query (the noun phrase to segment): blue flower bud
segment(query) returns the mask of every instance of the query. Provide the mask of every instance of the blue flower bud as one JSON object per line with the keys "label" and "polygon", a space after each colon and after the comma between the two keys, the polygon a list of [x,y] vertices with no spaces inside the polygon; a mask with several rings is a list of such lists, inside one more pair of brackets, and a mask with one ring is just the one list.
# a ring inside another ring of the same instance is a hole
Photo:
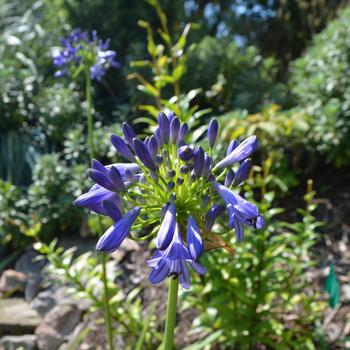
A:
{"label": "blue flower bud", "polygon": [[122,217],[121,211],[120,210],[115,202],[116,201],[109,199],[111,200],[106,200],[102,202],[102,205],[106,211],[107,215],[115,222],[121,219]]}
{"label": "blue flower bud", "polygon": [[140,212],[141,208],[136,206],[127,213],[104,233],[97,243],[96,248],[99,251],[103,251],[109,253],[114,252],[120,245],[126,237]]}
{"label": "blue flower bud", "polygon": [[167,117],[169,121],[170,124],[171,122],[176,116],[174,112],[172,111],[170,111],[167,116]]}
{"label": "blue flower bud", "polygon": [[157,165],[161,165],[163,161],[163,157],[161,155],[157,155],[155,161]]}
{"label": "blue flower bud", "polygon": [[167,177],[169,178],[173,178],[176,174],[176,171],[174,170],[169,170],[167,173]]}
{"label": "blue flower bud", "polygon": [[168,203],[164,204],[161,209],[161,220],[163,220],[166,213],[170,205],[169,201]]}
{"label": "blue flower bud", "polygon": [[150,153],[149,153],[148,149],[144,143],[140,140],[136,138],[133,139],[134,150],[138,157],[145,166],[152,170],[156,170],[157,168],[156,164],[154,162]]}
{"label": "blue flower bud", "polygon": [[172,144],[176,144],[177,142],[180,125],[180,122],[178,118],[176,117],[175,117],[171,120],[170,127],[170,141]]}
{"label": "blue flower bud", "polygon": [[206,215],[205,228],[205,232],[210,232],[214,224],[217,217],[224,213],[225,209],[225,207],[221,205],[215,204],[209,210]]}
{"label": "blue flower bud", "polygon": [[193,216],[189,216],[187,225],[187,229],[186,240],[189,253],[192,259],[195,260],[199,258],[202,254],[204,250],[203,242],[201,234],[198,226]]}
{"label": "blue flower bud", "polygon": [[242,160],[246,158],[257,149],[257,140],[255,135],[253,135],[245,140],[240,144],[230,153],[222,160],[216,165],[217,168],[221,168],[229,166]]}
{"label": "blue flower bud", "polygon": [[226,187],[230,187],[231,186],[235,176],[235,172],[231,169],[230,168],[226,175],[225,179],[224,184]]}
{"label": "blue flower bud", "polygon": [[94,169],[90,169],[89,171],[89,175],[92,180],[101,186],[113,192],[116,191],[116,187],[115,185],[109,177],[109,176],[104,173],[103,173],[98,170]]}
{"label": "blue flower bud", "polygon": [[204,166],[204,152],[201,146],[196,146],[193,152],[193,164],[195,173],[197,177],[200,177],[202,175],[202,171]]}
{"label": "blue flower bud", "polygon": [[163,250],[167,248],[171,241],[173,237],[176,224],[176,208],[174,204],[172,204],[174,203],[170,204],[164,216],[164,218],[160,226],[160,228],[157,235],[157,248]]}
{"label": "blue flower bud", "polygon": [[153,159],[155,159],[157,155],[158,149],[158,143],[156,137],[153,135],[152,135],[149,140],[148,147],[150,153]]}
{"label": "blue flower bud", "polygon": [[132,162],[135,162],[136,160],[134,155],[124,140],[120,137],[116,135],[111,135],[111,141],[113,145],[119,154],[125,158]]}
{"label": "blue flower bud", "polygon": [[236,147],[237,149],[238,144],[239,144],[237,140],[231,140],[228,147],[226,152],[226,156],[228,156]]}
{"label": "blue flower bud", "polygon": [[118,169],[114,166],[113,165],[110,169],[110,177],[116,188],[116,191],[120,192],[125,190],[125,187],[123,179]]}
{"label": "blue flower bud", "polygon": [[182,185],[184,183],[184,179],[182,178],[177,178],[176,183],[178,185]]}
{"label": "blue flower bud", "polygon": [[186,161],[186,162],[192,159],[193,155],[193,149],[188,146],[181,146],[178,151],[178,154],[181,160]]}
{"label": "blue flower bud", "polygon": [[208,129],[208,133],[209,147],[212,148],[213,148],[214,145],[217,137],[218,131],[218,123],[216,119],[214,118],[210,121]]}
{"label": "blue flower bud", "polygon": [[186,139],[189,132],[189,128],[187,123],[182,123],[179,129],[178,136],[178,144],[181,145],[185,144],[186,143]]}
{"label": "blue flower bud", "polygon": [[133,139],[136,138],[136,134],[132,128],[128,123],[124,122],[122,125],[122,130],[125,138],[128,144],[132,147],[133,147]]}
{"label": "blue flower bud", "polygon": [[169,192],[170,191],[175,187],[175,185],[174,181],[170,181],[166,186],[166,188]]}
{"label": "blue flower bud", "polygon": [[212,168],[213,162],[212,158],[206,153],[205,153],[204,157],[204,161],[202,173],[202,176],[206,178],[208,177]]}
{"label": "blue flower bud", "polygon": [[154,136],[155,135],[158,145],[159,148],[161,148],[164,144],[163,136],[159,127],[155,130]]}
{"label": "blue flower bud", "polygon": [[250,159],[247,159],[243,161],[238,169],[233,181],[233,185],[235,185],[236,186],[240,184],[248,178],[252,165],[252,163]]}
{"label": "blue flower bud", "polygon": [[162,112],[161,111],[158,115],[158,123],[162,139],[164,144],[167,144],[169,141],[170,128],[170,124],[169,120],[166,115]]}
{"label": "blue flower bud", "polygon": [[181,165],[179,169],[180,173],[183,174],[187,174],[188,172],[188,166],[184,165]]}

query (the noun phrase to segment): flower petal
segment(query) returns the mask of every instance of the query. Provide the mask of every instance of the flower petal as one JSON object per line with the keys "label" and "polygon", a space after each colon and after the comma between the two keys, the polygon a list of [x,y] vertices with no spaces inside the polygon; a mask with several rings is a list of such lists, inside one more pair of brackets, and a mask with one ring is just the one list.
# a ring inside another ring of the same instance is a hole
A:
{"label": "flower petal", "polygon": [[187,247],[190,255],[193,260],[195,260],[201,256],[204,250],[203,241],[198,225],[193,216],[189,216],[188,220],[186,237]]}
{"label": "flower petal", "polygon": [[159,230],[157,236],[157,248],[162,250],[166,249],[169,245],[173,238],[176,225],[176,208],[174,204],[170,204],[170,205],[165,214]]}

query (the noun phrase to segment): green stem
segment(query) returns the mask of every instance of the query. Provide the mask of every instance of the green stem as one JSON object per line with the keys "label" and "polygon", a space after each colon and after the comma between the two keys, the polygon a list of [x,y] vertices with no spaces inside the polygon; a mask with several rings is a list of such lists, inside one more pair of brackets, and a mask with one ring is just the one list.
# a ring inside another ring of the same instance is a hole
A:
{"label": "green stem", "polygon": [[173,343],[175,326],[176,316],[177,301],[178,293],[178,284],[179,286],[178,278],[171,276],[169,280],[168,300],[167,305],[166,322],[164,336],[164,345],[163,350],[173,350]]}
{"label": "green stem", "polygon": [[92,107],[93,109],[92,103],[91,82],[89,71],[90,70],[86,69],[86,89],[87,109],[87,115],[88,135],[88,145],[90,158],[90,162],[94,157],[94,152],[93,131],[93,120]]}
{"label": "green stem", "polygon": [[104,289],[104,306],[105,312],[106,324],[108,339],[109,348],[110,350],[114,350],[113,337],[113,331],[111,314],[109,302],[107,274],[106,267],[107,260],[107,256],[103,253],[102,254],[102,277]]}
{"label": "green stem", "polygon": [[[102,255],[102,276],[104,291],[104,309],[106,324],[107,333],[108,337],[109,350],[114,350],[113,337],[113,331],[110,306],[109,301],[108,285],[106,269],[107,257],[103,252]],[[93,115],[92,111],[93,107],[92,102],[91,81],[89,72],[89,68],[85,70],[86,80],[86,89],[87,111],[88,140],[88,144],[90,159],[90,163],[94,157],[95,152],[93,138]],[[100,228],[102,226],[100,220],[99,224]]]}

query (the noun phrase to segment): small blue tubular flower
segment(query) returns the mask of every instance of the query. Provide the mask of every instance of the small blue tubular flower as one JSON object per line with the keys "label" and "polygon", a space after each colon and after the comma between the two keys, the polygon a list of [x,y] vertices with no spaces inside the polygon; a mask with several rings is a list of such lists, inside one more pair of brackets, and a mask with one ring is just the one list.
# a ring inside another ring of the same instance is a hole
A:
{"label": "small blue tubular flower", "polygon": [[97,64],[96,64],[90,67],[90,75],[91,79],[94,79],[98,81],[101,81],[106,72],[106,70],[103,65]]}
{"label": "small blue tubular flower", "polygon": [[216,119],[214,118],[210,121],[208,129],[208,133],[209,147],[212,148],[213,148],[214,144],[215,144],[218,132],[218,123]]}
{"label": "small blue tubular flower", "polygon": [[125,158],[132,162],[135,162],[136,160],[135,156],[134,155],[124,140],[120,137],[116,135],[111,135],[111,140],[112,144],[119,154]]}
{"label": "small blue tubular flower", "polygon": [[252,165],[252,163],[250,159],[245,159],[247,160],[244,160],[238,169],[234,178],[233,183],[234,186],[237,186],[247,179],[249,175]]}
{"label": "small blue tubular flower", "polygon": [[150,283],[156,284],[162,281],[167,277],[173,276],[178,278],[183,288],[188,289],[190,286],[190,275],[187,263],[199,274],[204,274],[207,270],[192,259],[187,249],[184,245],[181,236],[181,234],[178,223],[176,225],[172,240],[168,247],[165,251],[157,251],[153,257],[148,261],[148,265],[153,269],[149,277]]}
{"label": "small blue tubular flower", "polygon": [[177,144],[178,135],[180,126],[180,122],[178,118],[177,117],[173,117],[170,123],[170,142],[173,144]]}
{"label": "small blue tubular flower", "polygon": [[136,134],[132,128],[128,123],[124,122],[122,125],[122,130],[125,138],[130,147],[133,147],[133,139],[136,138]]}
{"label": "small blue tubular flower", "polygon": [[170,111],[167,116],[167,117],[169,121],[170,124],[173,119],[174,117],[175,119],[176,115],[173,111]]}
{"label": "small blue tubular flower", "polygon": [[237,140],[231,140],[228,147],[226,152],[226,156],[228,156],[231,152],[232,154],[233,150],[237,148],[238,144],[239,144]]}
{"label": "small blue tubular flower", "polygon": [[99,240],[95,248],[99,251],[103,251],[107,253],[111,253],[115,251],[119,247],[130,231],[131,227],[138,216],[140,212],[141,208],[139,207],[135,207],[128,212],[104,233]]}
{"label": "small blue tubular flower", "polygon": [[188,162],[189,161],[193,158],[193,149],[186,145],[185,146],[181,146],[178,151],[178,154],[181,160]]}
{"label": "small blue tubular flower", "polygon": [[204,250],[203,240],[198,226],[193,216],[190,215],[188,219],[187,227],[187,231],[186,238],[187,246],[190,256],[193,260],[197,260],[202,254]]}
{"label": "small blue tubular flower", "polygon": [[[215,188],[226,203],[229,215],[229,227],[235,228],[236,234],[238,240],[242,240],[244,235],[244,225],[253,226],[251,227],[257,228],[257,221],[260,216],[258,208],[253,204],[249,202],[239,195],[222,185],[218,183],[214,183]],[[263,220],[259,218],[259,226],[263,225]]]}
{"label": "small blue tubular flower", "polygon": [[206,153],[205,153],[204,157],[204,161],[203,165],[202,174],[203,177],[208,178],[211,173],[212,165],[213,165],[213,161],[211,157]]}
{"label": "small blue tubular flower", "polygon": [[138,157],[143,164],[148,168],[152,170],[157,170],[157,167],[153,160],[153,159],[146,145],[140,140],[136,138],[133,139],[133,144],[135,152]]}
{"label": "small blue tubular flower", "polygon": [[186,139],[189,132],[189,128],[187,123],[182,123],[179,129],[178,136],[178,144],[181,146],[186,143]]}
{"label": "small blue tubular flower", "polygon": [[155,160],[159,149],[158,147],[158,143],[156,137],[153,135],[152,135],[149,140],[148,147],[149,152],[151,155],[153,160]]}
{"label": "small blue tubular flower", "polygon": [[172,202],[167,209],[166,214],[165,212],[164,218],[160,226],[157,236],[157,248],[163,250],[168,246],[171,241],[173,237],[176,224],[176,208],[175,206]]}
{"label": "small blue tubular flower", "polygon": [[118,169],[118,168],[112,165],[110,169],[110,177],[112,181],[115,185],[117,193],[125,190],[125,186],[123,178]]}
{"label": "small blue tubular flower", "polygon": [[110,174],[107,175],[104,173],[98,170],[94,169],[90,169],[89,171],[89,175],[92,180],[101,186],[113,192],[118,190],[116,184],[114,184],[109,175]]}
{"label": "small blue tubular flower", "polygon": [[160,112],[158,116],[158,123],[161,136],[162,140],[164,144],[168,144],[169,140],[170,130],[170,123],[168,118],[164,113]]}
{"label": "small blue tubular flower", "polygon": [[120,210],[117,205],[116,201],[112,199],[106,200],[101,203],[106,212],[109,217],[115,222],[121,219],[122,217],[121,211]]}
{"label": "small blue tubular flower", "polygon": [[240,144],[230,153],[222,160],[216,165],[217,168],[221,168],[229,166],[242,160],[246,158],[257,149],[257,140],[255,135],[253,135],[245,140]]}
{"label": "small blue tubular flower", "polygon": [[193,163],[194,169],[196,176],[200,177],[202,175],[202,171],[204,166],[204,152],[201,146],[196,146],[193,152]]}
{"label": "small blue tubular flower", "polygon": [[81,207],[87,208],[97,213],[104,215],[108,215],[105,209],[102,205],[103,201],[112,199],[120,201],[119,196],[115,193],[104,188],[97,184],[95,184],[88,192],[83,194],[76,199],[74,203]]}
{"label": "small blue tubular flower", "polygon": [[214,204],[209,210],[206,215],[205,226],[205,232],[210,232],[212,228],[214,225],[216,218],[223,214],[225,210],[225,207],[221,205],[217,204]]}
{"label": "small blue tubular flower", "polygon": [[161,148],[164,144],[163,136],[161,131],[159,127],[155,130],[155,136],[159,147]]}
{"label": "small blue tubular flower", "polygon": [[235,177],[235,172],[231,169],[230,168],[226,175],[225,179],[224,184],[226,187],[230,187],[231,186],[233,181]]}

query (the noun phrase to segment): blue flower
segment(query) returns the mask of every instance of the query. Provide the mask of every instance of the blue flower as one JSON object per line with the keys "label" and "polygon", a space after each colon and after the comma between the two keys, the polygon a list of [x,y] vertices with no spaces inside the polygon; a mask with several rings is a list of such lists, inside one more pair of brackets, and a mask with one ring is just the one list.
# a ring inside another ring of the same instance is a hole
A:
{"label": "blue flower", "polygon": [[120,245],[126,237],[130,231],[131,227],[135,221],[140,212],[141,208],[139,207],[135,207],[125,214],[125,216],[120,219],[103,234],[96,245],[96,249],[99,251],[103,251],[107,253],[111,253],[115,251]]}
{"label": "blue flower", "polygon": [[91,79],[94,79],[100,81],[105,75],[107,70],[111,67],[120,67],[120,63],[116,59],[117,55],[115,51],[109,49],[110,40],[103,41],[98,38],[96,31],[92,32],[91,37],[87,33],[78,28],[66,37],[61,39],[61,49],[53,54],[53,64],[59,69],[55,74],[56,77],[68,76],[70,75],[74,76],[76,72],[80,72],[79,70],[82,65],[86,67],[89,71]]}
{"label": "blue flower", "polygon": [[224,200],[227,206],[229,217],[229,225],[231,228],[235,228],[236,235],[238,240],[242,240],[244,236],[244,224],[255,228],[261,228],[264,226],[264,222],[262,220],[257,207],[253,204],[249,202],[239,195],[226,187],[218,183],[214,183],[215,188]]}
{"label": "blue flower", "polygon": [[207,271],[203,266],[196,262],[190,255],[187,248],[183,243],[178,223],[176,225],[172,240],[166,250],[162,251],[157,251],[153,257],[153,258],[148,261],[148,265],[153,269],[149,277],[150,282],[154,284],[160,283],[162,281],[167,277],[172,276],[179,279],[179,281],[183,288],[188,289],[190,286],[190,274],[187,263],[199,274],[203,274]]}
{"label": "blue flower", "polygon": [[231,165],[247,158],[252,153],[256,150],[258,143],[257,145],[257,140],[255,135],[253,135],[245,140],[240,144],[237,146],[234,144],[231,145],[231,149],[233,149],[227,156],[216,165],[216,168],[223,168]]}
{"label": "blue flower", "polygon": [[[252,162],[247,157],[258,147],[255,136],[248,138],[240,144],[235,140],[230,143],[225,157],[215,165],[212,155],[218,132],[218,125],[215,119],[211,121],[208,130],[209,150],[192,144],[187,144],[189,129],[186,123],[180,124],[179,118],[172,112],[166,114],[161,112],[158,116],[158,126],[151,135],[144,140],[138,139],[132,127],[125,122],[122,126],[123,136],[111,135],[111,141],[118,154],[131,162],[112,164],[105,166],[94,159],[89,173],[91,178],[95,183],[91,189],[76,200],[77,205],[85,207],[99,214],[108,216],[114,221],[114,225],[108,229],[98,242],[96,249],[111,252],[117,249],[133,226],[133,238],[143,240],[154,237],[157,249],[153,257],[148,263],[152,270],[149,278],[152,283],[158,283],[170,276],[178,279],[184,288],[189,288],[190,284],[189,266],[199,274],[203,274],[207,270],[197,262],[207,247],[209,249],[213,238],[212,231],[216,219],[228,216],[229,227],[235,229],[238,240],[243,239],[245,225],[260,229],[266,224],[257,207],[231,189],[239,185],[248,177]],[[235,172],[230,166],[241,161]],[[110,52],[101,58],[106,59],[113,56]],[[186,231],[184,236],[180,233],[180,228]],[[76,33],[78,38],[83,33]],[[72,49],[72,55],[76,54]]]}

